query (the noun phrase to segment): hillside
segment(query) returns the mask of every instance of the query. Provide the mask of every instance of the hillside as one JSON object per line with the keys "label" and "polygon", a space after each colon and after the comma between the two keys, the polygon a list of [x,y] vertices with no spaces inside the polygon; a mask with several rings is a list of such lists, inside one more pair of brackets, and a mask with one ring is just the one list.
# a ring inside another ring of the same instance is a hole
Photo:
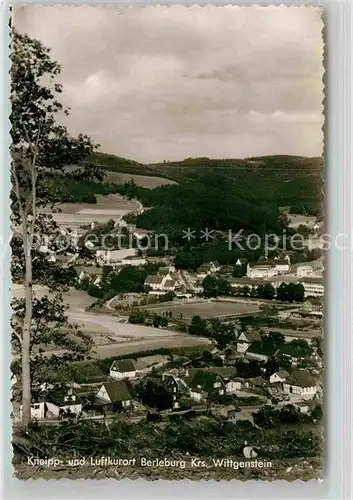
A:
{"label": "hillside", "polygon": [[[316,215],[321,212],[322,192],[323,159],[319,157],[311,158],[296,156],[277,155],[242,159],[224,159],[190,158],[177,162],[165,162],[145,165],[134,161],[102,153],[95,153],[89,160],[110,172],[118,172],[149,177],[158,177],[181,183],[196,181],[205,184],[221,181],[223,185],[228,182],[237,186],[235,190],[240,198],[250,203],[256,203],[260,200],[267,203],[274,203],[277,207],[288,206],[294,213],[305,213]],[[159,185],[156,179],[155,185]],[[153,181],[150,187],[154,187]]]}

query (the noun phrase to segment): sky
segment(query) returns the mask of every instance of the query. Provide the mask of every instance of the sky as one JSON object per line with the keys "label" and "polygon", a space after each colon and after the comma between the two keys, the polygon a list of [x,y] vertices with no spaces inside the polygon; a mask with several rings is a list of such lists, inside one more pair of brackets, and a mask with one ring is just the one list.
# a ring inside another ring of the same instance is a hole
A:
{"label": "sky", "polygon": [[52,49],[52,57],[62,65],[62,72],[58,79],[65,89],[60,101],[72,109],[65,123],[72,134],[87,133],[99,144],[101,151],[147,163],[191,157],[236,158],[273,154],[289,154],[307,156],[321,156],[323,148],[323,101],[322,25],[320,9],[310,7],[161,7],[127,8],[87,6],[28,6],[15,8],[13,19],[17,30],[39,40]]}

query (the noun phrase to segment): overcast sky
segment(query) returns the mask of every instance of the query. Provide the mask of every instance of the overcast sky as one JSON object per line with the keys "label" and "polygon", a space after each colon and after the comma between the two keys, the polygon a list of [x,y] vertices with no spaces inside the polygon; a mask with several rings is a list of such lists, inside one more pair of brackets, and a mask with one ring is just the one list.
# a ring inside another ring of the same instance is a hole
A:
{"label": "overcast sky", "polygon": [[321,18],[319,9],[303,7],[207,8],[175,6],[119,9],[115,7],[26,6],[15,10],[14,23],[18,30],[38,39],[51,48],[53,57],[63,65],[60,80],[64,87],[63,103],[71,107],[71,114],[66,123],[71,133],[86,132],[101,144],[101,150],[144,162],[180,159],[187,157],[206,156],[216,158],[234,158],[271,154],[290,154],[318,156],[322,153],[322,112],[323,86]]}

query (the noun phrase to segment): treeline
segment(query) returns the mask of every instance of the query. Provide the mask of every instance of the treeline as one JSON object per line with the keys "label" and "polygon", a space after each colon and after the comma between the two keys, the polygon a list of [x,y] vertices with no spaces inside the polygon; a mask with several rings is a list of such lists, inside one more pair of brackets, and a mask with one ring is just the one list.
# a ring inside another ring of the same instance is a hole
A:
{"label": "treeline", "polygon": [[160,315],[152,311],[141,309],[135,309],[130,312],[129,317],[129,322],[133,324],[140,324],[148,326],[152,326],[157,328],[160,327],[167,327],[171,316],[168,311]]}
{"label": "treeline", "polygon": [[112,171],[165,177],[183,184],[196,181],[201,181],[205,177],[219,176],[229,183],[238,185],[237,195],[255,204],[260,200],[280,206],[289,206],[292,213],[296,213],[316,215],[321,212],[322,194],[322,179],[323,159],[286,155],[277,155],[239,159],[211,159],[206,157],[194,158],[189,158],[179,161],[166,161],[150,165],[143,165],[126,159],[100,153],[94,153],[93,163]]}
{"label": "treeline", "polygon": [[238,333],[233,323],[227,323],[223,322],[218,318],[203,318],[198,315],[192,317],[191,323],[188,330],[190,334],[200,336],[204,336],[216,341],[217,347],[221,350],[225,349],[228,345],[236,341]]}
{"label": "treeline", "polygon": [[276,290],[271,283],[250,287],[246,285],[238,287],[232,287],[230,282],[227,279],[220,276],[206,276],[203,281],[203,295],[206,297],[229,296],[237,296],[259,298],[271,300],[275,298],[280,301],[293,302],[303,302],[305,294],[305,291],[303,285],[299,283],[282,283]]}

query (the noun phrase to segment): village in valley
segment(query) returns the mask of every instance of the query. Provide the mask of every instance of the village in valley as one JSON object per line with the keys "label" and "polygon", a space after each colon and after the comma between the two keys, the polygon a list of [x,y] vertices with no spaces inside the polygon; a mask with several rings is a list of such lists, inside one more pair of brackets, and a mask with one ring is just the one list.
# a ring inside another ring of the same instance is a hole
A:
{"label": "village in valley", "polygon": [[[50,260],[59,260],[64,267],[75,266],[75,285],[65,293],[69,317],[79,323],[93,338],[95,343],[89,360],[74,364],[74,370],[50,376],[39,384],[31,408],[32,420],[40,424],[52,424],[75,418],[108,421],[117,417],[125,421],[138,422],[145,419],[158,422],[174,418],[220,417],[233,422],[245,420],[254,425],[269,408],[284,413],[289,407],[294,414],[310,416],[321,408],[322,390],[323,334],[322,330],[323,296],[322,258],[291,264],[291,252],[280,251],[271,258],[261,256],[256,262],[249,262],[246,257],[240,257],[231,265],[221,265],[218,261],[204,262],[195,270],[177,268],[172,252],[163,252],[158,256],[146,249],[146,238],[152,234],[126,222],[131,217],[130,206],[141,213],[142,206],[115,195],[114,207],[120,203],[124,208],[117,217],[110,208],[82,209],[78,203],[70,217],[61,212],[56,215],[60,232],[74,241],[72,253],[54,254],[44,245],[39,250]],[[119,233],[134,242],[131,248],[107,250],[92,242],[92,235],[105,234],[108,229],[113,239]],[[135,292],[114,292],[115,283],[139,279]],[[321,225],[308,216],[308,231],[314,237],[320,230]],[[14,403],[14,423],[21,418],[21,405]],[[14,402],[19,383],[15,374],[13,380]],[[98,214],[100,222],[79,223]],[[227,238],[225,233],[218,238]]]}
{"label": "village in valley", "polygon": [[[332,243],[324,232],[322,132],[322,22],[319,13],[308,8],[166,7],[125,8],[46,6],[14,7],[11,31],[11,194],[11,243],[12,313],[10,331],[13,466],[17,478],[68,478],[229,479],[320,479],[323,471],[324,269],[323,250]],[[187,465],[184,471],[170,463]]]}

